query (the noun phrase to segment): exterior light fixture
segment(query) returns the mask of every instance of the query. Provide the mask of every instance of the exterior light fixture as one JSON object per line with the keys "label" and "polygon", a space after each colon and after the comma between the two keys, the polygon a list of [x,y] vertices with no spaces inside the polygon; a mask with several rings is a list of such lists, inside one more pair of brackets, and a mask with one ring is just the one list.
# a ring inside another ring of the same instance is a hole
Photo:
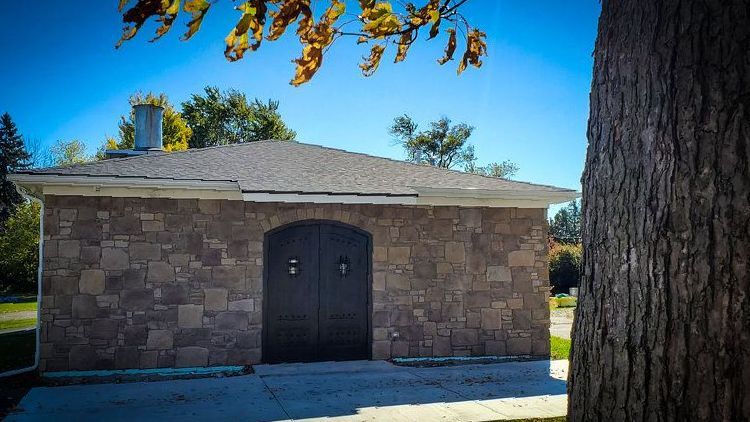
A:
{"label": "exterior light fixture", "polygon": [[294,277],[298,275],[300,271],[299,266],[299,262],[298,258],[294,257],[288,259],[288,272],[290,276]]}
{"label": "exterior light fixture", "polygon": [[347,257],[341,256],[339,260],[338,269],[342,277],[346,277],[348,274],[350,270],[350,265],[349,260]]}

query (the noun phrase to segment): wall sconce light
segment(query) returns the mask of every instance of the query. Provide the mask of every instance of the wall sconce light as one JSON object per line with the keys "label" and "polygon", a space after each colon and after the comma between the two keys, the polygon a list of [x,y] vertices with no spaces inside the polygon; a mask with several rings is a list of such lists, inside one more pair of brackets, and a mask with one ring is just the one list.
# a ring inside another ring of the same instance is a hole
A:
{"label": "wall sconce light", "polygon": [[288,259],[288,272],[290,276],[294,277],[298,275],[300,271],[299,266],[299,262],[298,258],[294,257]]}
{"label": "wall sconce light", "polygon": [[350,270],[350,266],[348,257],[341,256],[339,260],[338,269],[342,277],[346,277]]}

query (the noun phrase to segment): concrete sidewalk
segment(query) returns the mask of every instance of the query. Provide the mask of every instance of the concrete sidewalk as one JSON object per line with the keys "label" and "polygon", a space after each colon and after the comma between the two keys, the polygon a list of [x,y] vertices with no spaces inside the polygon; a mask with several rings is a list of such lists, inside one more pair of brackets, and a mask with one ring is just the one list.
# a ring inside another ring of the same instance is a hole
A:
{"label": "concrete sidewalk", "polygon": [[108,384],[34,388],[20,403],[20,411],[7,417],[9,421],[49,420],[153,420],[166,421],[177,420],[232,419],[253,421],[330,419],[360,421],[371,420],[394,421],[482,421],[565,415],[567,402],[566,393],[567,361],[541,361],[467,365],[425,368],[401,367],[382,361],[357,361],[270,365],[257,365],[255,374],[234,377],[119,384]]}

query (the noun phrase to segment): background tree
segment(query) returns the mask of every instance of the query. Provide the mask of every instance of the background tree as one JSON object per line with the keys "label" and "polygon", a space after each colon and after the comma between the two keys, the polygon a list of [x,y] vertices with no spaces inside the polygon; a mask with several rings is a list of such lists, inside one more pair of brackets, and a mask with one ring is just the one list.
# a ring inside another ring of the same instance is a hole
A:
{"label": "background tree", "polygon": [[192,131],[183,118],[180,112],[175,109],[169,101],[167,96],[163,93],[156,95],[150,92],[144,95],[139,92],[135,92],[129,99],[131,110],[128,116],[121,116],[118,126],[119,132],[117,140],[111,139],[106,139],[104,149],[130,149],[134,148],[135,142],[135,114],[131,106],[142,104],[150,104],[160,106],[164,108],[162,124],[163,148],[166,151],[179,151],[188,149],[188,141],[191,137]]}
{"label": "background tree", "polygon": [[487,176],[507,179],[512,177],[519,171],[519,166],[515,163],[509,160],[506,160],[502,162],[493,162],[485,166],[477,166],[474,162],[470,163],[465,166],[465,172]]}
{"label": "background tree", "polygon": [[79,140],[64,141],[59,140],[51,147],[50,152],[52,160],[52,164],[55,166],[64,166],[85,163],[93,160],[93,158],[86,153],[86,147],[84,143]]}
{"label": "background tree", "polygon": [[38,256],[38,250],[40,215],[40,205],[34,202],[23,201],[16,207],[15,211],[6,222],[4,231],[0,232],[0,294],[15,294],[32,293],[36,291]]}
{"label": "background tree", "polygon": [[578,201],[575,200],[570,202],[567,206],[559,210],[549,221],[549,233],[556,242],[568,244],[577,244],[581,243],[581,223],[582,215]]}
{"label": "background tree", "polygon": [[23,139],[11,117],[8,113],[4,113],[0,118],[0,230],[1,232],[5,222],[13,212],[18,204],[23,203],[23,198],[17,191],[14,184],[7,179],[7,175],[28,167],[30,158],[24,147]]}
{"label": "background tree", "polygon": [[[360,66],[364,75],[368,76],[375,72],[388,46],[393,44],[396,48],[395,63],[404,60],[411,45],[418,37],[420,30],[429,31],[429,40],[437,37],[441,31],[448,37],[444,55],[438,62],[442,64],[452,60],[457,44],[457,31],[463,35],[466,43],[465,50],[458,67],[459,74],[468,66],[482,67],[481,57],[486,55],[485,33],[471,27],[467,20],[460,12],[460,7],[468,0],[427,0],[421,9],[410,3],[404,4],[402,10],[394,10],[391,1],[359,0],[360,11],[346,14],[346,3],[339,0],[330,0],[329,6],[316,21],[312,13],[311,0],[248,0],[235,7],[241,14],[238,22],[225,39],[226,47],[223,55],[230,61],[240,60],[247,51],[256,51],[264,38],[266,18],[270,17],[272,21],[265,39],[271,42],[280,38],[292,23],[299,22],[296,33],[303,48],[301,57],[295,59],[296,73],[290,84],[298,85],[309,81],[321,66],[324,53],[335,40],[343,36],[357,36],[357,43],[373,43],[369,55]],[[185,12],[192,16],[183,40],[187,40],[198,31],[204,17],[214,3],[206,0],[136,0],[134,5],[123,13],[124,31],[117,47],[134,36],[146,21],[153,18],[160,22],[154,41],[168,32],[176,19],[182,5]],[[120,12],[134,0],[119,0]],[[358,23],[358,28],[348,29]],[[338,22],[343,15],[346,20]]]}
{"label": "background tree", "polygon": [[405,148],[408,161],[421,164],[427,164],[438,167],[451,168],[462,166],[475,162],[476,158],[473,146],[467,141],[475,128],[464,123],[452,125],[450,119],[443,117],[436,121],[430,123],[430,130],[418,131],[418,125],[406,114],[395,118],[388,132]]}
{"label": "background tree", "polygon": [[576,421],[602,420],[725,421],[750,420],[750,214],[750,17],[747,0],[708,1],[652,0],[617,1],[603,0],[595,51],[588,134],[589,142],[583,179],[583,274],[573,334],[572,362],[569,377],[569,419]]}
{"label": "background tree", "polygon": [[576,244],[570,244],[560,243],[553,240],[549,246],[549,276],[553,294],[562,293],[569,293],[569,288],[578,286],[580,281],[581,273],[582,246],[580,243]]}
{"label": "background tree", "polygon": [[491,163],[486,166],[477,166],[474,147],[467,141],[475,128],[464,123],[451,125],[451,120],[445,117],[430,123],[430,130],[419,131],[418,125],[412,118],[405,114],[395,118],[388,131],[407,152],[407,160],[411,162],[447,168],[463,167],[466,172],[495,177],[505,178],[510,177],[516,173],[518,169],[517,165],[508,160],[501,163]]}
{"label": "background tree", "polygon": [[266,104],[256,99],[251,104],[243,93],[232,89],[222,92],[216,87],[205,87],[203,94],[193,94],[189,100],[182,103],[183,115],[186,122],[192,130],[192,135],[189,141],[189,147],[194,148],[248,142],[270,139],[283,140],[295,140],[296,133],[285,125],[278,111],[278,102],[269,100]]}

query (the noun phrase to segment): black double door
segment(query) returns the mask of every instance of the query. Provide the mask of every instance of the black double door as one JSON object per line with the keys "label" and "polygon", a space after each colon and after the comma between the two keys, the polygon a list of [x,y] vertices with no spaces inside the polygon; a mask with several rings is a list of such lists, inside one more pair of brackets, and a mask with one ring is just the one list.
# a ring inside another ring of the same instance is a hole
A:
{"label": "black double door", "polygon": [[292,226],[272,233],[267,237],[266,264],[264,342],[263,352],[265,362],[297,362],[368,359],[369,339],[368,308],[369,250],[368,237],[355,229],[328,223],[315,223]]}

